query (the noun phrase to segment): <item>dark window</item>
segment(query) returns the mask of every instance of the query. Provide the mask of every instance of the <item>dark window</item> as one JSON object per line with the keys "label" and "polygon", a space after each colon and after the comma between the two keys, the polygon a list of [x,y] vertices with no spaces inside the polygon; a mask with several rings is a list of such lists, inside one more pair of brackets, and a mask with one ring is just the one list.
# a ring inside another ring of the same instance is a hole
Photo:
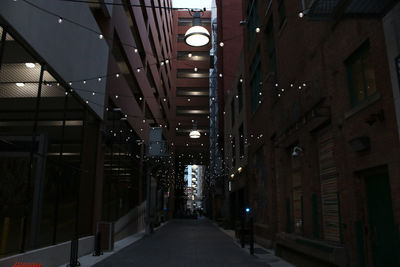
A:
{"label": "dark window", "polygon": [[114,34],[112,48],[112,54],[120,70],[120,74],[124,77],[130,88],[132,93],[133,93],[137,103],[142,107],[143,95],[135,75],[132,70],[131,65],[126,54],[123,46],[116,32]]}
{"label": "dark window", "polygon": [[[178,18],[178,26],[192,26],[193,19],[189,18]],[[211,24],[211,20],[209,19],[200,19],[200,25],[202,26],[206,26]]]}
{"label": "dark window", "polygon": [[236,150],[235,141],[235,137],[233,137],[232,140],[232,167],[235,167],[236,165]]}
{"label": "dark window", "polygon": [[[243,82],[239,82],[237,86],[238,94],[238,101],[239,113],[240,113],[243,107],[243,90],[242,88]],[[242,80],[242,78],[239,79]]]}
{"label": "dark window", "polygon": [[244,130],[243,123],[239,128],[239,147],[240,157],[243,157],[244,155]]}
{"label": "dark window", "polygon": [[132,8],[128,0],[124,0],[124,10],[126,14],[126,17],[130,26],[130,29],[135,41],[135,45],[138,50],[139,51],[142,63],[145,62],[146,55],[142,41],[140,36],[138,27],[134,15],[133,17]]}
{"label": "dark window", "polygon": [[190,69],[178,69],[177,72],[177,78],[192,78],[196,79],[201,78],[208,78],[209,76],[209,70],[207,69],[199,69],[196,73],[194,70]]}
{"label": "dark window", "polygon": [[374,71],[373,65],[371,59],[369,42],[366,42],[349,57],[345,62],[347,70],[350,93],[351,106],[354,106],[361,102],[376,92],[375,76]]}
{"label": "dark window", "polygon": [[260,57],[260,53],[259,50],[255,56],[254,55],[253,61],[251,64],[250,70],[251,76],[251,110],[253,114],[257,109],[261,102],[262,98],[262,77],[261,70]]}
{"label": "dark window", "polygon": [[179,43],[184,42],[184,39],[185,35],[183,34],[178,34],[178,41]]}
{"label": "dark window", "polygon": [[281,27],[285,21],[286,19],[286,13],[285,4],[284,0],[278,0],[278,7],[279,23],[279,27]]}
{"label": "dark window", "polygon": [[276,51],[275,47],[274,30],[272,17],[268,23],[266,32],[267,46],[268,65],[269,71],[270,72],[276,73]]}
{"label": "dark window", "polygon": [[234,98],[231,102],[231,124],[233,128],[235,121],[235,101]]}
{"label": "dark window", "polygon": [[146,4],[144,0],[140,0],[140,4],[142,11],[142,12],[144,19],[146,27],[147,27],[148,21],[148,19]]}
{"label": "dark window", "polygon": [[258,4],[257,0],[253,0],[250,5],[249,8],[248,15],[249,13],[248,22],[248,34],[249,48],[252,46],[256,35],[256,29],[258,26],[258,19],[259,21],[258,14]]}
{"label": "dark window", "polygon": [[400,56],[396,58],[396,64],[398,78],[399,84],[400,87]]}

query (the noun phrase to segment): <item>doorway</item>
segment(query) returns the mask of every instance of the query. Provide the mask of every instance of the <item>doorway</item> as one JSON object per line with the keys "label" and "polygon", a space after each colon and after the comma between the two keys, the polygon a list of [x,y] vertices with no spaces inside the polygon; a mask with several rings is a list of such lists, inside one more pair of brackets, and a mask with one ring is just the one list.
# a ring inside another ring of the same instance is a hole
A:
{"label": "doorway", "polygon": [[364,175],[366,187],[367,205],[371,244],[370,248],[373,261],[375,267],[400,266],[400,262],[398,256],[399,233],[393,217],[393,211],[389,177],[387,171],[382,171],[380,172],[369,173]]}

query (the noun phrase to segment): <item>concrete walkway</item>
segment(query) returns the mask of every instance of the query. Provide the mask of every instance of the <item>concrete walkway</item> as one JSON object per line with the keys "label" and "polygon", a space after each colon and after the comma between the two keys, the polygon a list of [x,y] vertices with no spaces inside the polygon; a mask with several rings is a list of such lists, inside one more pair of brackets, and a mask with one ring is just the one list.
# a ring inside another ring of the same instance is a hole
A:
{"label": "concrete walkway", "polygon": [[142,239],[130,245],[95,265],[97,267],[107,267],[156,266],[187,267],[205,266],[210,267],[216,266],[220,267],[243,266],[250,267],[255,266],[270,266],[260,259],[250,255],[235,244],[230,237],[223,233],[207,219],[201,219],[197,220],[173,220],[150,236]]}

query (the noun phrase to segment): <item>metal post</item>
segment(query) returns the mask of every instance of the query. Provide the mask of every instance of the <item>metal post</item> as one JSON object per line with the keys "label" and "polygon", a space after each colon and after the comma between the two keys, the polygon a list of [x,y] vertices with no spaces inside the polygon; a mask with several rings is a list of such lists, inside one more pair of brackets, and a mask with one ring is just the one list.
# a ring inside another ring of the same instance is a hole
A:
{"label": "metal post", "polygon": [[253,217],[250,217],[250,219],[249,223],[251,224],[249,226],[250,230],[249,228],[250,233],[248,234],[250,234],[249,238],[250,248],[250,254],[253,255],[254,253],[254,234],[253,221]]}
{"label": "metal post", "polygon": [[244,248],[245,246],[245,223],[244,219],[245,221],[244,217],[242,217],[241,224],[240,236],[241,244],[241,248]]}
{"label": "metal post", "polygon": [[145,234],[148,235],[151,233],[151,189],[151,179],[152,169],[153,167],[150,162],[148,165],[146,177],[146,223]]}

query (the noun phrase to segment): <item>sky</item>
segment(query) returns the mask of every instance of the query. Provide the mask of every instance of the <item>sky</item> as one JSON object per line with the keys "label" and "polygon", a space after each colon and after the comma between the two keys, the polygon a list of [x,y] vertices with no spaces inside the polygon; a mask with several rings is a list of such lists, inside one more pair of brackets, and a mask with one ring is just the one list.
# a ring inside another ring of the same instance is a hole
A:
{"label": "sky", "polygon": [[173,0],[173,7],[180,8],[199,8],[201,9],[205,7],[209,10],[211,9],[211,0]]}

